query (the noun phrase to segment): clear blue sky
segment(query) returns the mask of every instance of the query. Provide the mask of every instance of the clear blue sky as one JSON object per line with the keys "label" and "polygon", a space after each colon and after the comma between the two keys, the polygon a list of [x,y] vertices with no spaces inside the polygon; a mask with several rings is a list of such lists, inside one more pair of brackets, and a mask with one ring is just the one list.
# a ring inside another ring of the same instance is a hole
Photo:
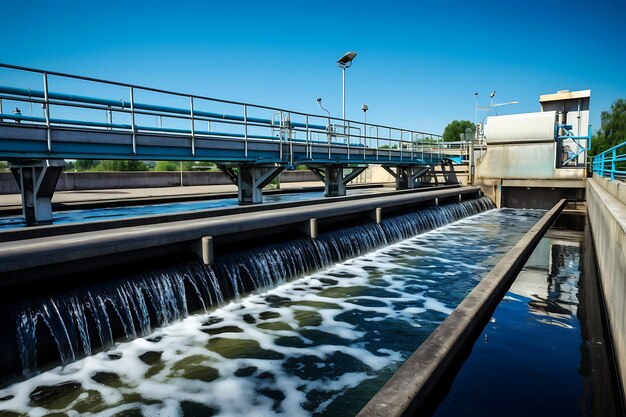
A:
{"label": "clear blue sky", "polygon": [[334,117],[341,115],[341,73],[334,62],[348,49],[359,53],[347,75],[347,117],[362,120],[361,103],[369,104],[368,121],[439,133],[453,119],[474,119],[474,93],[479,91],[482,105],[487,103],[490,90],[497,90],[496,102],[521,101],[519,105],[501,108],[499,113],[539,111],[538,95],[565,89],[591,89],[592,124],[598,128],[600,111],[608,109],[614,99],[626,96],[626,0],[562,1],[549,0],[449,1],[281,1],[147,1],[41,1],[19,2],[4,0],[2,24],[4,40],[0,45],[0,62],[84,75],[233,100],[262,104],[320,114],[315,98],[321,96]]}

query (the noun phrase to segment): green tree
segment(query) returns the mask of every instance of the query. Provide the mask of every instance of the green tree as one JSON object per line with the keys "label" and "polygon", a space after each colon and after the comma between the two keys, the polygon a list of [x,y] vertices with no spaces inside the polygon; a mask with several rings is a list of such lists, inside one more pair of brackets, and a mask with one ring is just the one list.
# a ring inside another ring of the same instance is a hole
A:
{"label": "green tree", "polygon": [[601,116],[601,128],[594,133],[592,140],[592,145],[590,155],[596,155],[614,146],[626,141],[626,99],[617,99],[612,103],[610,111],[602,111]]}
{"label": "green tree", "polygon": [[100,161],[96,160],[85,160],[77,159],[75,163],[75,169],[78,171],[84,171],[93,170],[99,165]]}
{"label": "green tree", "polygon": [[0,172],[3,171],[8,171],[8,163],[4,161],[0,161]]}
{"label": "green tree", "polygon": [[463,135],[466,131],[466,129],[470,128],[473,136],[476,128],[472,122],[468,120],[454,120],[448,124],[444,130],[443,137],[444,142],[454,142],[463,140]]}
{"label": "green tree", "polygon": [[95,168],[99,171],[147,171],[147,166],[142,161],[130,160],[104,160]]}
{"label": "green tree", "polygon": [[154,169],[156,171],[178,171],[180,168],[179,163],[172,161],[157,161],[157,162]]}
{"label": "green tree", "polygon": [[[217,166],[213,162],[199,161],[183,161],[182,164],[182,171],[213,171],[217,170]],[[180,162],[174,161],[157,161],[153,171],[179,171],[181,168]]]}

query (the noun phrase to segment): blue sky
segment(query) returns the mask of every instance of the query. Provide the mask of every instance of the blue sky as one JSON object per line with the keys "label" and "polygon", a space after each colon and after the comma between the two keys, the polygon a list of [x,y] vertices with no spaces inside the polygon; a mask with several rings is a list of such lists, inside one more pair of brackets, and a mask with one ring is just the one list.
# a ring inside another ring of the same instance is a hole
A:
{"label": "blue sky", "polygon": [[4,0],[3,41],[0,45],[0,62],[72,73],[233,100],[267,105],[320,114],[315,98],[321,96],[333,116],[341,116],[341,73],[334,62],[348,49],[359,53],[347,75],[347,118],[362,120],[361,104],[369,104],[368,121],[439,133],[451,119],[474,119],[474,93],[479,91],[482,105],[487,103],[490,90],[497,90],[496,102],[520,101],[519,105],[500,108],[500,113],[539,111],[538,95],[565,89],[591,89],[592,124],[598,129],[601,110],[607,110],[614,99],[626,96],[626,0],[568,1],[447,1],[275,1],[267,2],[227,1],[131,2],[51,1],[11,2]]}

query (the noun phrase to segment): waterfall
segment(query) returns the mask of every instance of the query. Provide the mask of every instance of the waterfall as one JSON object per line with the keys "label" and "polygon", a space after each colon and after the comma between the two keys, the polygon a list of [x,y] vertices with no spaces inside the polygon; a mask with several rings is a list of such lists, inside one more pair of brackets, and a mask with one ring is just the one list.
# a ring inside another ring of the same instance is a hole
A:
{"label": "waterfall", "polygon": [[[249,249],[216,254],[214,264],[209,268],[197,259],[181,261],[163,268],[155,268],[131,274],[104,282],[15,303],[4,308],[2,322],[13,335],[0,340],[0,346],[6,354],[4,360],[0,362],[0,385],[12,379],[31,376],[47,364],[69,363],[81,357],[91,355],[93,351],[112,347],[119,338],[130,340],[151,333],[155,327],[164,326],[187,316],[191,311],[204,310],[223,303],[227,297],[238,297],[249,291],[271,287],[282,281],[302,275],[362,254],[494,207],[490,199],[484,197],[459,203],[432,207],[386,218],[379,224],[371,223],[355,225],[320,233],[317,239],[298,237]],[[47,344],[42,340],[47,337]]]}
{"label": "waterfall", "polygon": [[238,251],[216,256],[214,266],[216,275],[229,284],[233,295],[237,297],[246,292],[272,286],[278,282],[305,274],[337,262],[352,258],[397,241],[405,239],[472,215],[494,208],[493,202],[487,197],[454,204],[431,207],[416,211],[385,218],[380,224],[371,223],[347,227],[319,234],[318,238],[314,240],[302,237],[266,245],[249,250]]}

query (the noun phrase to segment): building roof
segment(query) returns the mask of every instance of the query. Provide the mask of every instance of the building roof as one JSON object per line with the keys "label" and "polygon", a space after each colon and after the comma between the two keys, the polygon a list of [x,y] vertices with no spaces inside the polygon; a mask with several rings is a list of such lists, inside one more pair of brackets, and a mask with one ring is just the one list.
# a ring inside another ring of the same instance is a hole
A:
{"label": "building roof", "polygon": [[569,90],[563,90],[556,93],[541,95],[540,98],[540,103],[548,102],[553,101],[559,101],[573,99],[589,98],[592,90],[586,90],[574,91],[570,92]]}

